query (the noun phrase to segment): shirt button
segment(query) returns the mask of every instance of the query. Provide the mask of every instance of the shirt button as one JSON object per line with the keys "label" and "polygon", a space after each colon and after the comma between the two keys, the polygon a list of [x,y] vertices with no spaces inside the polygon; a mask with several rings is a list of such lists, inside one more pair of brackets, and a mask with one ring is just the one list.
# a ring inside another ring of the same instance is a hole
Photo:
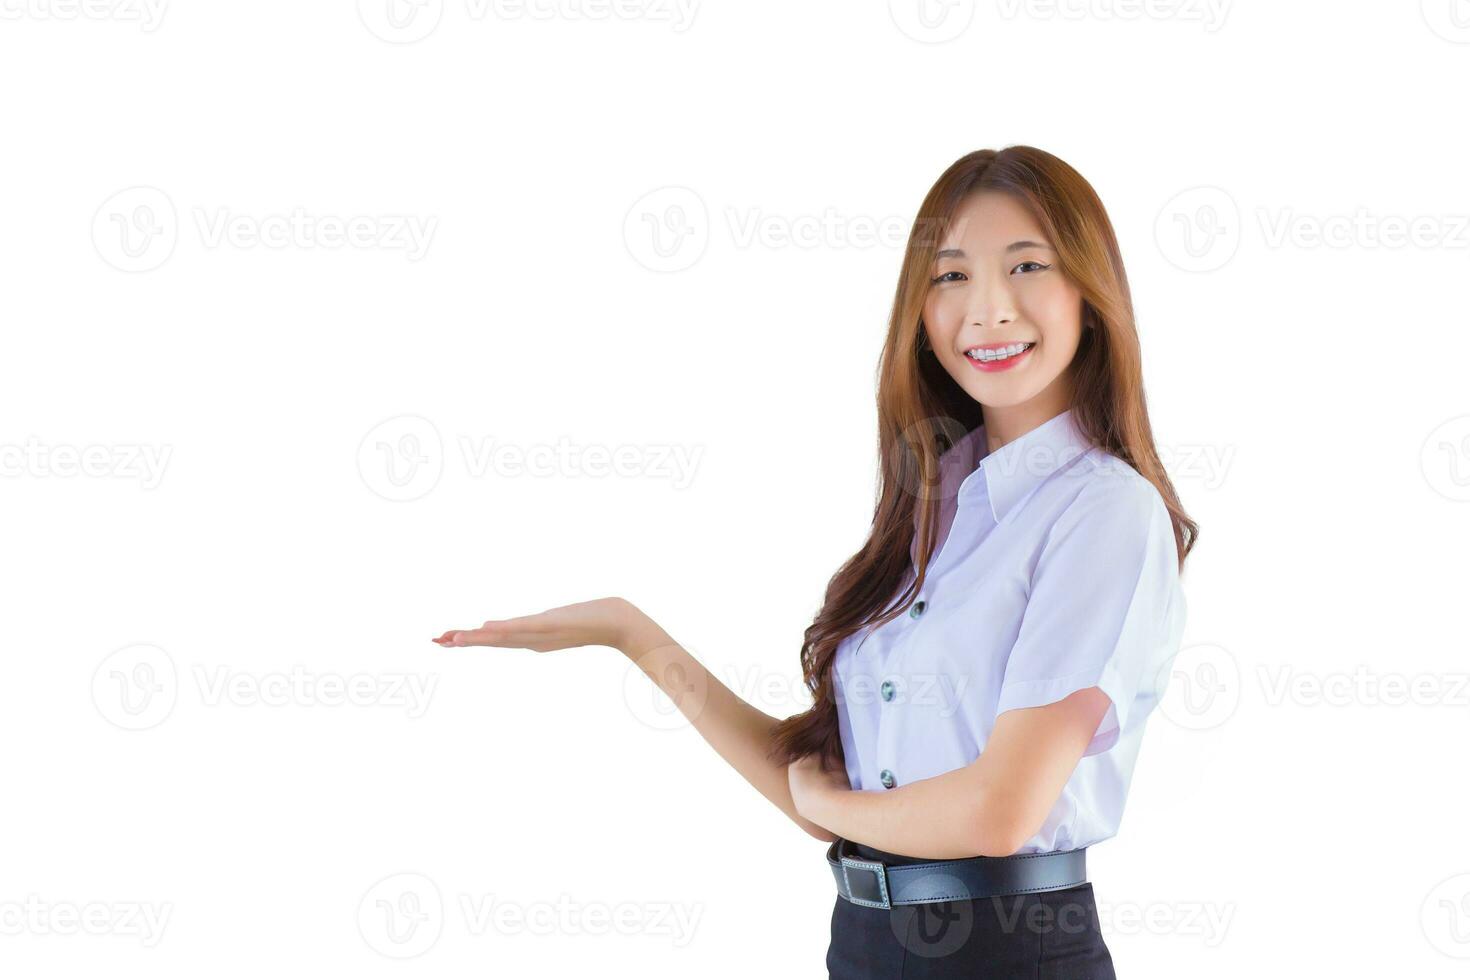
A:
{"label": "shirt button", "polygon": [[880,772],[880,781],[885,788],[892,788],[897,784],[894,775],[890,770],[885,769]]}
{"label": "shirt button", "polygon": [[912,605],[910,612],[911,618],[917,618],[921,616],[925,610],[926,604],[924,600],[919,600]]}
{"label": "shirt button", "polygon": [[880,687],[880,694],[883,701],[887,702],[892,701],[894,694],[894,683],[890,680],[884,680]]}

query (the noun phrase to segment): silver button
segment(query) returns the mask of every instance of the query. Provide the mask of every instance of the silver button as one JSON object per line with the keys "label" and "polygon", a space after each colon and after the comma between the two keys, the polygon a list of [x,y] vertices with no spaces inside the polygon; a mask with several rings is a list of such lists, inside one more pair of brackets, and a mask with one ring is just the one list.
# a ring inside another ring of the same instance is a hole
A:
{"label": "silver button", "polygon": [[894,683],[890,680],[884,680],[880,687],[880,694],[883,701],[887,702],[892,701],[894,694]]}
{"label": "silver button", "polygon": [[919,600],[912,605],[910,612],[911,617],[916,619],[922,615],[926,607],[926,602],[923,600]]}
{"label": "silver button", "polygon": [[893,788],[896,784],[896,780],[892,772],[887,769],[880,771],[880,781],[885,788]]}

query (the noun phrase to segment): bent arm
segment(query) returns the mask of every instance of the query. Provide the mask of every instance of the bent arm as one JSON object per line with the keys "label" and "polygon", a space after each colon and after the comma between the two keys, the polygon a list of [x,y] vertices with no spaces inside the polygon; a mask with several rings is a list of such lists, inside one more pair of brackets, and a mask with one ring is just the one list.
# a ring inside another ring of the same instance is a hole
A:
{"label": "bent arm", "polygon": [[648,617],[639,615],[618,648],[669,697],[709,745],[748,782],[809,835],[828,843],[836,838],[828,830],[797,812],[792,796],[786,766],[771,762],[766,755],[772,743],[772,730],[780,721],[762,712],[738,697]]}
{"label": "bent arm", "polygon": [[816,795],[804,814],[843,837],[883,850],[912,857],[944,859],[1012,855],[1041,828],[1107,711],[1110,698],[1095,686],[1047,705],[1001,712],[982,754],[970,765],[889,790],[861,791],[827,790]]}

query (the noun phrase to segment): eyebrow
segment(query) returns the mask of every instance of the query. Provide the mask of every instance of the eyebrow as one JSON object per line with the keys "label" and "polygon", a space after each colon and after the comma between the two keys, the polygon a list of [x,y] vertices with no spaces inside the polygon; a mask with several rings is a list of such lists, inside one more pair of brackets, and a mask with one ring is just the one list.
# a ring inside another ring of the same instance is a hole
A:
{"label": "eyebrow", "polygon": [[[1055,251],[1052,247],[1044,243],[1027,240],[1012,242],[1005,250],[1006,253],[1011,253],[1029,248],[1037,248]],[[936,260],[947,258],[965,258],[966,254],[963,249],[955,248],[939,250],[935,255]]]}

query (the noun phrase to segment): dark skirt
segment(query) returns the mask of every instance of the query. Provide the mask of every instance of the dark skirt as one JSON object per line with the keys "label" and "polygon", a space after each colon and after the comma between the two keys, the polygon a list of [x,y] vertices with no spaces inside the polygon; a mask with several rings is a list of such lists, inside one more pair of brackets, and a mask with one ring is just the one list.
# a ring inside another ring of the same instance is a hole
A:
{"label": "dark skirt", "polygon": [[[1103,940],[1091,882],[1063,889],[982,899],[948,901],[881,909],[859,905],[837,896],[831,920],[831,940],[826,959],[829,980],[937,980],[941,978],[1055,980],[1116,980],[1110,954]],[[853,842],[853,853],[894,865],[926,860],[889,854]]]}

